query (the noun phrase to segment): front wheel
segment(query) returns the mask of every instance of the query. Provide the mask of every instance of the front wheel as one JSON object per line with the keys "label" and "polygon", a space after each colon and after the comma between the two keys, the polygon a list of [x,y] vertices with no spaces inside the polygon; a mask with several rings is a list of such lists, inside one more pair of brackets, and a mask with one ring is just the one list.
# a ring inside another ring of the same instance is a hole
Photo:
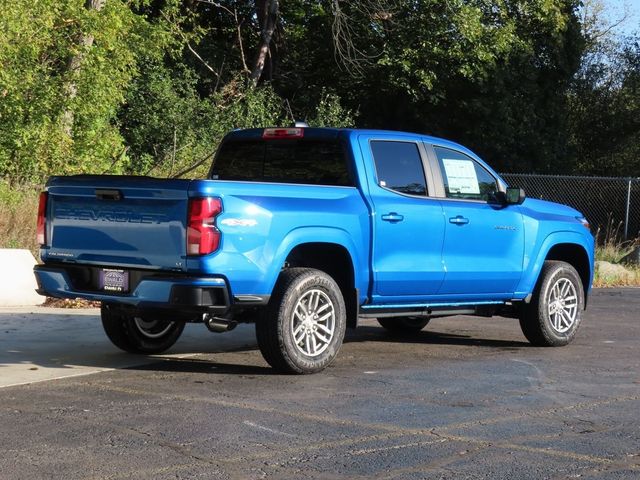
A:
{"label": "front wheel", "polygon": [[346,310],[342,294],[336,282],[324,272],[308,268],[290,268],[281,273],[267,308],[256,324],[256,334],[259,347],[266,361],[275,369],[284,373],[307,374],[323,370],[335,359],[342,344],[346,326]]}
{"label": "front wheel", "polygon": [[101,317],[104,330],[108,337],[115,346],[129,353],[142,354],[156,354],[161,353],[173,346],[182,333],[185,326],[184,322],[160,318],[155,316],[135,313],[103,304],[101,308]]}
{"label": "front wheel", "polygon": [[558,261],[545,261],[530,304],[525,305],[520,317],[520,324],[524,335],[534,346],[562,346],[571,342],[575,335],[581,322],[584,308],[584,292],[581,280],[576,270],[569,263]]}

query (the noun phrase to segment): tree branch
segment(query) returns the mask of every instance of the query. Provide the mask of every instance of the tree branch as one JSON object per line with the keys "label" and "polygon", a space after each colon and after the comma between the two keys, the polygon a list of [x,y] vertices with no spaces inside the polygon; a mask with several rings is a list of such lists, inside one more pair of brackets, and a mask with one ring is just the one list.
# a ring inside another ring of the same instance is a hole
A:
{"label": "tree branch", "polygon": [[164,11],[160,10],[160,13],[171,26],[174,31],[178,33],[185,43],[188,49],[216,78],[220,78],[218,72],[205,61],[197,52],[191,45],[188,39],[179,27],[175,28],[173,21],[168,17]]}
{"label": "tree branch", "polygon": [[261,39],[255,61],[254,62],[250,77],[252,86],[256,87],[263,73],[265,63],[269,50],[270,43],[277,24],[279,9],[279,0],[265,0],[263,12],[258,11],[258,19],[262,17],[261,28]]}
{"label": "tree branch", "polygon": [[108,173],[117,163],[125,157],[128,150],[129,150],[129,146],[125,146],[120,154],[114,160],[109,167],[102,172],[102,176]]}
{"label": "tree branch", "polygon": [[237,9],[234,8],[233,10],[217,2],[210,0],[196,0],[196,1],[210,5],[220,9],[224,11],[233,16],[235,22],[236,28],[237,41],[239,47],[241,60],[243,67],[243,73],[250,73],[246,60],[243,43],[241,31],[242,23],[244,23],[244,19],[241,23],[238,19]]}
{"label": "tree branch", "polygon": [[178,178],[194,170],[203,164],[215,154],[217,149],[211,152],[201,159],[196,162],[190,166],[180,171],[171,177],[172,178]]}
{"label": "tree branch", "polygon": [[[331,12],[333,17],[332,32],[335,58],[337,63],[343,67],[353,77],[361,77],[364,73],[364,66],[377,56],[370,55],[360,49],[357,45],[358,35],[354,26],[359,20],[351,17],[343,10],[340,4],[341,0],[331,0],[330,4]],[[359,2],[354,2],[352,7],[360,16],[371,22],[381,22],[386,30],[390,30],[393,21],[394,13],[384,0],[367,0]]]}
{"label": "tree branch", "polygon": [[[94,36],[90,34],[81,33],[77,41],[77,45],[79,48],[79,52],[72,56],[67,63],[67,72],[69,75],[69,80],[63,85],[67,100],[71,103],[77,96],[78,92],[78,88],[73,77],[75,73],[80,69],[88,50],[93,46],[94,40]],[[75,119],[74,111],[68,106],[63,113],[61,121],[63,132],[70,137],[72,136]],[[99,12],[106,5],[106,0],[86,0],[84,7],[90,11],[95,11]]]}
{"label": "tree branch", "polygon": [[189,50],[216,78],[219,78],[219,74],[194,50],[188,41],[185,41],[186,45]]}

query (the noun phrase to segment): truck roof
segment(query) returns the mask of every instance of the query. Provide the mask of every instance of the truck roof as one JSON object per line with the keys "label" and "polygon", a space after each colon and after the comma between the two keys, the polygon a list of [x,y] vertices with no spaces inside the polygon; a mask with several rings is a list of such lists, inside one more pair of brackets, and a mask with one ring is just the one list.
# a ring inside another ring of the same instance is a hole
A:
{"label": "truck roof", "polygon": [[[278,128],[304,128],[304,138],[323,139],[327,139],[343,137],[352,138],[358,135],[391,135],[397,137],[405,137],[424,141],[467,151],[475,157],[478,157],[462,145],[447,139],[418,133],[390,130],[374,129],[334,128],[298,127],[275,127]],[[230,132],[226,135],[225,140],[256,140],[261,139],[265,128],[253,128],[249,129],[237,129]]]}

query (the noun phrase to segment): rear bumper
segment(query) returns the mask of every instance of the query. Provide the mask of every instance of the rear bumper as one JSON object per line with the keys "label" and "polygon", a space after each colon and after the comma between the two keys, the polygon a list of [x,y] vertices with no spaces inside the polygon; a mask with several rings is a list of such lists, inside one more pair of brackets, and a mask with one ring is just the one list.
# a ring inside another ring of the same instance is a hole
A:
{"label": "rear bumper", "polygon": [[59,298],[79,298],[135,307],[140,309],[163,308],[176,310],[212,313],[218,315],[226,313],[231,307],[229,289],[224,278],[218,277],[188,277],[154,276],[146,278],[142,278],[131,292],[123,294],[84,289],[76,287],[68,270],[63,267],[54,267],[43,265],[34,266],[34,272],[38,285],[37,294]]}

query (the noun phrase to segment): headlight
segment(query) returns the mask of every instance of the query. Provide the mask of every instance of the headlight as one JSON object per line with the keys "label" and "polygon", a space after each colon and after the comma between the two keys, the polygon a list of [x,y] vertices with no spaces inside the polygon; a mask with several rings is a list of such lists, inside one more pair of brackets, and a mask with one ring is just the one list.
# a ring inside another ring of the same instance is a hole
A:
{"label": "headlight", "polygon": [[574,217],[587,229],[590,230],[590,225],[588,221],[585,217],[581,216],[576,216],[578,217]]}

